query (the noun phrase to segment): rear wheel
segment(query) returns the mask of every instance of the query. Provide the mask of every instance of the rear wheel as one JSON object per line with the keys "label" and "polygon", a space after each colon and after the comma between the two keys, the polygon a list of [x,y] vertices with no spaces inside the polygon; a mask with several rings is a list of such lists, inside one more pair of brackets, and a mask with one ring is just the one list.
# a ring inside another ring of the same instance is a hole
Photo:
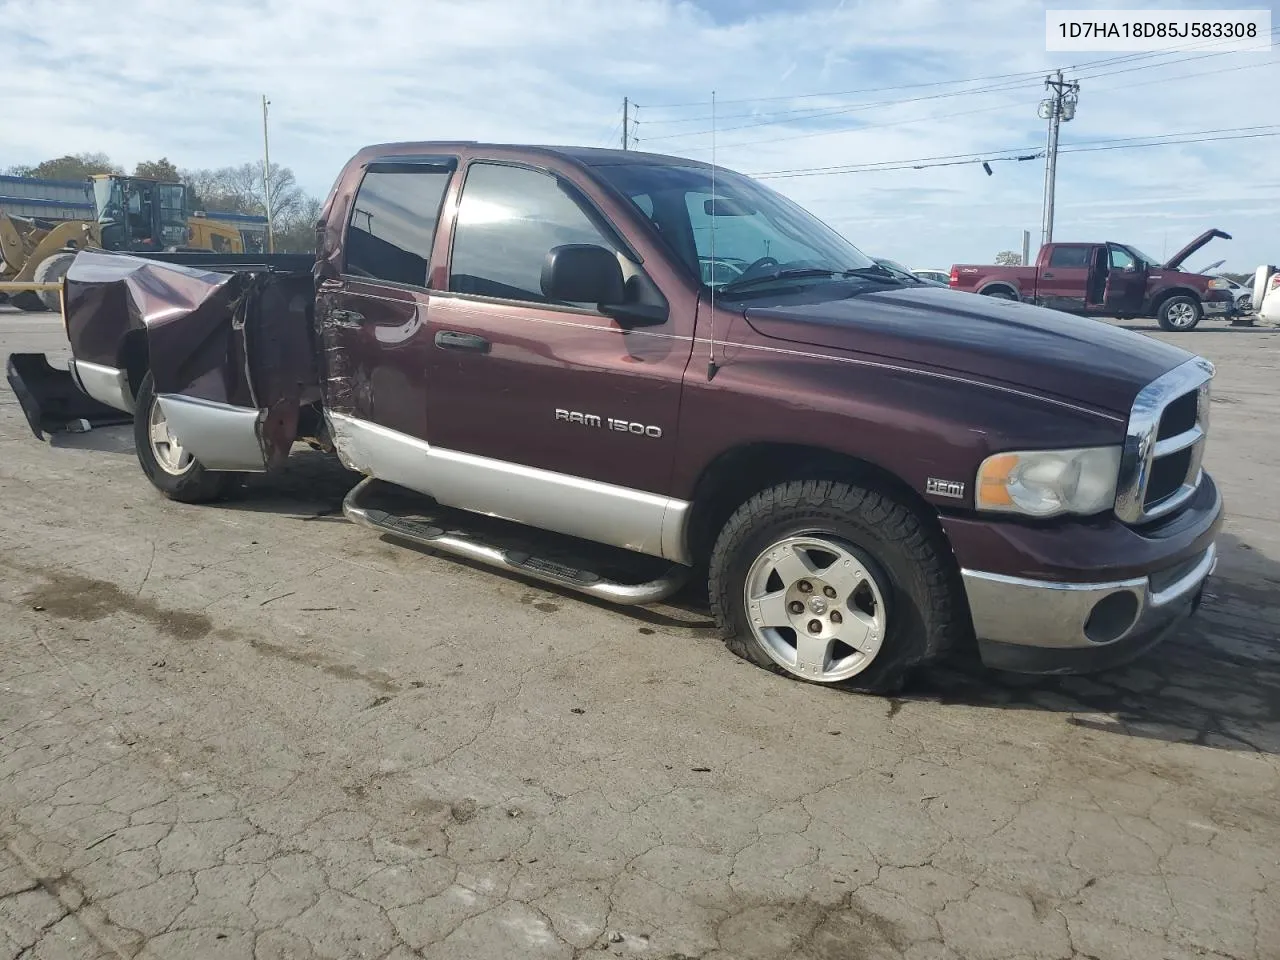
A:
{"label": "rear wheel", "polygon": [[[75,257],[75,253],[63,252],[48,257],[37,266],[33,278],[36,283],[57,283],[63,279]],[[51,311],[58,311],[60,307],[60,300],[57,292],[41,291],[37,295],[45,307]]]}
{"label": "rear wheel", "polygon": [[1162,303],[1157,314],[1158,323],[1162,329],[1169,331],[1188,331],[1194,329],[1202,318],[1202,309],[1200,303],[1194,296],[1180,295],[1170,298]]}
{"label": "rear wheel", "polygon": [[957,603],[957,581],[940,538],[913,510],[884,493],[849,484],[826,481],[795,481],[761,492],[740,507],[721,530],[710,561],[710,594],[713,611],[730,650],[757,665],[808,682],[843,685],[884,694],[899,689],[912,666],[938,655],[959,639],[966,621],[963,605]]}
{"label": "rear wheel", "polygon": [[179,438],[173,435],[155,393],[153,375],[148,371],[141,385],[135,406],[134,423],[135,446],[140,465],[152,484],[170,499],[188,503],[208,502],[220,498],[231,478],[229,473],[208,470],[183,447]]}

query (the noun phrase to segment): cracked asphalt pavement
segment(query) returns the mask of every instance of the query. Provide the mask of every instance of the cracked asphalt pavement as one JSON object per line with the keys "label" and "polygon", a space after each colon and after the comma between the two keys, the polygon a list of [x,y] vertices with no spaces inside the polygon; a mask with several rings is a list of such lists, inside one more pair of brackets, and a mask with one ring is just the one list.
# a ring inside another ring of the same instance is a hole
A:
{"label": "cracked asphalt pavement", "polygon": [[[35,442],[6,387],[0,399],[0,958],[561,958],[601,956],[727,960],[790,958],[1257,960],[1280,957],[1280,518],[1275,490],[1280,331],[1208,325],[1176,339],[1218,363],[1209,465],[1229,506],[1221,562],[1201,614],[1179,637],[1126,669],[1088,678],[1041,680],[991,674],[964,662],[933,670],[892,701],[785,681],[737,660],[719,645],[697,603],[626,612],[389,543],[342,520],[339,501],[354,479],[317,454],[219,506],[190,507],[162,500],[137,468],[127,427]],[[56,319],[0,311],[0,350],[66,350]]]}

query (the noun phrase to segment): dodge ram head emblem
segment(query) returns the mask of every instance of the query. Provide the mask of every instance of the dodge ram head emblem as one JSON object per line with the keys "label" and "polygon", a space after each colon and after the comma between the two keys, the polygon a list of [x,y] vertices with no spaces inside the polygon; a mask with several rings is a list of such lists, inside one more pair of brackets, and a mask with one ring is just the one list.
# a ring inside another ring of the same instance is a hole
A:
{"label": "dodge ram head emblem", "polygon": [[660,438],[663,432],[660,427],[633,422],[617,418],[603,418],[597,415],[557,408],[555,412],[555,420],[591,427],[604,428],[615,431],[653,438]]}
{"label": "dodge ram head emblem", "polygon": [[961,500],[964,496],[965,486],[963,482],[945,480],[929,477],[926,483],[926,493]]}

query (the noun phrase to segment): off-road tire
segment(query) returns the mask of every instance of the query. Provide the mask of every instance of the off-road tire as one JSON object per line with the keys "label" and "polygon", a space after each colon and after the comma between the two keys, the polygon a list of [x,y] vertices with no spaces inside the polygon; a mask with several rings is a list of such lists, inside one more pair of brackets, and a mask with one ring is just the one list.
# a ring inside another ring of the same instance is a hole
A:
{"label": "off-road tire", "polygon": [[192,460],[189,467],[179,475],[172,474],[160,466],[155,457],[149,434],[151,407],[157,403],[152,372],[148,372],[142,382],[136,399],[134,418],[134,437],[137,456],[143,471],[153,485],[166,497],[179,502],[195,504],[215,501],[224,494],[233,476],[226,472],[208,470],[197,460]]}
{"label": "off-road tire", "polygon": [[[61,282],[75,258],[76,254],[71,252],[62,252],[49,256],[37,266],[32,279],[38,283],[52,283]],[[60,310],[60,299],[57,292],[41,291],[37,295],[47,310],[56,312]]]}
{"label": "off-road tire", "polygon": [[758,493],[738,508],[719,533],[709,563],[709,593],[712,610],[728,649],[748,662],[795,679],[804,679],[779,667],[765,650],[748,625],[745,591],[746,576],[753,562],[769,546],[788,536],[815,535],[835,538],[857,549],[888,583],[888,626],[879,652],[863,671],[839,685],[872,693],[890,694],[900,690],[912,667],[941,656],[971,635],[969,615],[959,574],[941,532],[924,521],[919,513],[887,493],[852,484],[823,480],[788,482]]}
{"label": "off-road tire", "polygon": [[[1200,322],[1203,317],[1203,311],[1199,300],[1195,297],[1187,295],[1177,295],[1166,300],[1161,304],[1157,314],[1157,320],[1160,327],[1168,332],[1187,332],[1194,329]],[[1190,322],[1183,325],[1177,325],[1171,318],[1171,314],[1177,308],[1189,306],[1194,315],[1194,319]]]}

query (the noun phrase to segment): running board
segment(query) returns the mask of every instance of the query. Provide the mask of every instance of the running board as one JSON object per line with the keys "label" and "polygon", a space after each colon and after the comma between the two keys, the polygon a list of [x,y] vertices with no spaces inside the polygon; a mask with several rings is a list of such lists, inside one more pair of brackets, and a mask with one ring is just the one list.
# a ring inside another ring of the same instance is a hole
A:
{"label": "running board", "polygon": [[657,603],[669,598],[685,585],[691,573],[690,568],[676,564],[659,578],[643,583],[634,584],[608,579],[594,572],[537,556],[527,551],[493,546],[462,530],[449,530],[428,522],[410,519],[362,504],[361,498],[377,480],[367,476],[347,494],[343,502],[343,513],[352,522],[375,529],[384,534],[489,566],[569,589],[616,604],[637,605]]}

